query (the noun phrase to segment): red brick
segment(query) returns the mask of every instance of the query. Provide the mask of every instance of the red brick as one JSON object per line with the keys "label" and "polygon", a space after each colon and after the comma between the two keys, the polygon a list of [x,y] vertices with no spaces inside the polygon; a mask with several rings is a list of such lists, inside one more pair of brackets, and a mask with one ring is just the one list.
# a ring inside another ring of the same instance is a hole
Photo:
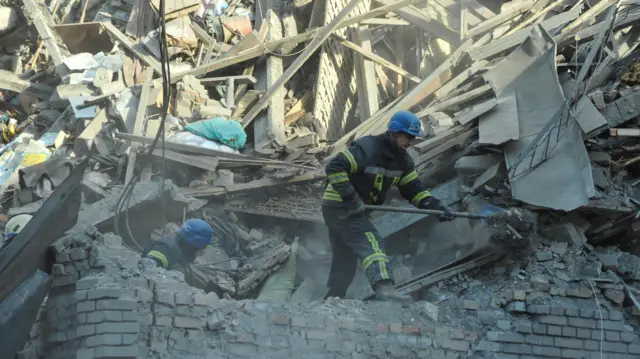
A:
{"label": "red brick", "polygon": [[416,335],[416,336],[420,335],[420,331],[419,327],[415,326],[405,325],[403,328],[403,330],[404,334],[409,335]]}
{"label": "red brick", "polygon": [[402,324],[400,323],[393,323],[389,325],[389,330],[391,333],[395,333],[397,334],[402,333]]}
{"label": "red brick", "polygon": [[377,327],[377,331],[381,333],[388,333],[390,328],[388,324],[378,324]]}
{"label": "red brick", "polygon": [[290,318],[285,315],[281,314],[278,314],[274,316],[273,321],[276,325],[289,325],[290,323]]}

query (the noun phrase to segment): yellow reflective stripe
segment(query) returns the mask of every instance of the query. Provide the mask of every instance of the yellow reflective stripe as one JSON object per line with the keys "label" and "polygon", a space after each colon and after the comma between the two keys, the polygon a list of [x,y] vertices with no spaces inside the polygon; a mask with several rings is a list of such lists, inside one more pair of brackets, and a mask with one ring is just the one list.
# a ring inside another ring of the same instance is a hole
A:
{"label": "yellow reflective stripe", "polygon": [[357,163],[353,155],[349,150],[346,150],[341,153],[347,160],[350,164],[350,171],[352,174],[356,173],[358,169],[357,167]]}
{"label": "yellow reflective stripe", "polygon": [[418,176],[417,172],[414,170],[405,176],[401,179],[398,185],[401,186],[403,186],[409,183],[417,178]]}
{"label": "yellow reflective stripe", "polygon": [[168,261],[165,255],[158,251],[153,250],[155,251],[150,251],[147,255],[147,257],[152,257],[158,259],[162,263],[162,267],[166,269],[167,267],[168,269]]}
{"label": "yellow reflective stripe", "polygon": [[400,177],[394,177],[393,180],[392,185],[395,185],[393,186],[397,185],[400,179]]}
{"label": "yellow reflective stripe", "polygon": [[325,192],[322,199],[332,201],[341,202],[343,201],[341,197],[339,195],[335,195],[330,193]]}
{"label": "yellow reflective stripe", "polygon": [[323,199],[331,201],[343,202],[342,198],[341,197],[337,191],[329,184],[325,190],[324,194],[323,195]]}
{"label": "yellow reflective stripe", "polygon": [[375,253],[367,257],[362,261],[362,265],[365,271],[366,270],[367,270],[370,265],[375,261],[382,262],[389,262],[387,255],[383,253]]}
{"label": "yellow reflective stripe", "polygon": [[423,199],[424,199],[431,196],[430,192],[427,190],[420,192],[414,196],[412,200],[411,201],[412,204],[417,207]]}
{"label": "yellow reflective stripe", "polygon": [[[374,254],[381,254],[385,254],[380,250],[379,245],[377,240],[372,232],[365,232],[365,235],[371,245],[374,252]],[[389,279],[389,275],[386,266],[385,262],[380,260],[378,261],[379,265],[380,273],[382,279]]]}
{"label": "yellow reflective stripe", "polygon": [[337,184],[346,182],[349,180],[348,175],[346,172],[340,172],[336,173],[333,173],[327,176],[328,179],[331,184]]}
{"label": "yellow reflective stripe", "polygon": [[380,174],[376,174],[375,180],[374,181],[374,185],[377,190],[381,193],[382,191],[384,176]]}

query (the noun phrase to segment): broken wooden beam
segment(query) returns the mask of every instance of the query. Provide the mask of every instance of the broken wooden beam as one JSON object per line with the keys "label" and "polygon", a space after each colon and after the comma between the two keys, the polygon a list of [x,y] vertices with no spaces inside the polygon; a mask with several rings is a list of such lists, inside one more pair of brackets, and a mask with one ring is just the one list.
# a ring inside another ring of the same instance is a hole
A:
{"label": "broken wooden beam", "polygon": [[[378,86],[377,86],[375,70],[375,63],[356,51],[353,55],[355,67],[358,99],[358,104],[360,111],[360,121],[369,118],[379,110]],[[367,25],[362,25],[358,28],[350,29],[350,34],[353,41],[364,50],[370,53],[373,53],[371,42],[372,33]]]}
{"label": "broken wooden beam", "polygon": [[[174,84],[180,80],[184,75],[190,75],[198,77],[217,70],[259,57],[269,53],[278,52],[284,46],[288,46],[311,40],[317,37],[319,33],[325,31],[331,24],[326,26],[310,30],[298,35],[280,40],[271,41],[265,43],[260,46],[255,46],[230,57],[224,57],[210,63],[177,74],[173,74],[171,78],[171,83]],[[354,16],[343,20],[333,31],[343,28],[359,23],[367,19],[386,14],[389,11],[415,3],[418,0],[402,0],[390,5],[382,6],[359,15]]]}
{"label": "broken wooden beam", "polygon": [[68,73],[66,66],[62,62],[71,55],[69,50],[60,37],[55,29],[55,23],[51,15],[44,5],[36,0],[23,0],[25,16],[30,19],[34,24],[38,33],[42,39],[45,47],[54,64],[56,72],[61,78]]}
{"label": "broken wooden beam", "polygon": [[227,82],[228,80],[233,79],[235,84],[255,84],[258,80],[252,75],[236,75],[234,76],[212,77],[199,79],[200,83],[204,85],[211,83]]}
{"label": "broken wooden beam", "polygon": [[640,137],[640,129],[636,128],[612,128],[608,131],[610,131],[610,135],[614,137]]}
{"label": "broken wooden beam", "polygon": [[[135,120],[132,133],[135,135],[141,135],[145,120],[149,94],[153,78],[153,69],[150,67],[146,69],[144,76],[144,83],[141,91]],[[138,142],[132,142],[129,151],[129,156],[125,176],[125,186],[130,182],[133,177],[133,173],[137,156]]]}
{"label": "broken wooden beam", "polygon": [[210,187],[191,189],[193,188],[185,188],[178,191],[185,196],[200,197],[213,197],[234,194],[243,193],[255,190],[264,190],[269,188],[273,188],[294,185],[298,185],[323,180],[325,176],[324,170],[320,171],[312,171],[286,179],[279,179],[271,178],[256,180],[248,183],[236,184],[223,187]]}
{"label": "broken wooden beam", "polygon": [[[435,37],[443,40],[456,47],[461,44],[459,33],[436,19],[433,18],[413,5],[410,5],[391,10],[402,18],[410,22],[424,31]],[[393,4],[393,0],[375,0],[379,3],[385,5],[389,5]]]}
{"label": "broken wooden beam", "polygon": [[471,29],[467,31],[466,36],[470,37],[482,35],[488,32],[519,15],[529,11],[531,7],[535,4],[536,0],[524,0],[517,3],[512,3],[513,5],[511,8],[479,24]]}
{"label": "broken wooden beam", "polygon": [[464,126],[456,126],[449,129],[435,136],[413,146],[419,151],[419,153],[423,154],[435,148],[444,144],[448,141],[461,135],[471,130],[471,125]]}
{"label": "broken wooden beam", "polygon": [[340,152],[346,147],[347,143],[364,135],[381,133],[386,127],[387,122],[395,112],[402,110],[409,110],[427,97],[433,93],[451,78],[451,68],[457,64],[462,57],[471,48],[473,41],[469,39],[457,49],[439,66],[417,86],[413,88],[403,96],[398,98],[380,111],[375,115],[348,133],[333,144],[330,150],[330,154],[334,155]]}
{"label": "broken wooden beam", "polygon": [[128,37],[117,29],[114,25],[109,22],[100,22],[101,26],[114,37],[119,42],[135,55],[137,58],[148,66],[149,66],[158,74],[162,74],[161,64],[154,56],[149,54],[144,48],[142,43],[138,44],[134,44]]}
{"label": "broken wooden beam", "polygon": [[191,166],[200,168],[209,171],[215,171],[217,168],[219,159],[217,157],[194,155],[187,155],[173,151],[164,149],[164,155],[162,149],[154,149],[152,155],[159,157],[164,157],[169,160],[185,164]]}
{"label": "broken wooden beam", "polygon": [[[259,149],[275,147],[280,149],[286,145],[286,140],[284,120],[284,99],[285,91],[283,86],[284,82],[278,87],[274,87],[283,76],[284,68],[282,57],[268,54],[265,62],[257,63],[255,71],[257,80],[255,89],[266,92],[245,115],[245,119],[264,97],[266,112],[256,111],[253,126],[253,134],[254,148]],[[257,0],[257,7],[263,10],[256,16],[256,27],[260,27],[260,31],[266,28],[267,41],[275,41],[283,39],[283,27],[279,14],[272,8],[279,9],[278,3],[270,3],[266,0]],[[269,92],[273,87],[273,93]],[[244,124],[245,129],[248,124]]]}
{"label": "broken wooden beam", "polygon": [[354,51],[370,60],[375,62],[402,76],[407,78],[415,83],[420,83],[421,79],[415,76],[407,71],[396,65],[390,62],[378,55],[370,51],[366,50],[360,46],[341,37],[339,35],[333,34],[332,36],[342,45]]}
{"label": "broken wooden beam", "polygon": [[324,42],[339,25],[342,21],[355,7],[359,0],[351,0],[334,19],[330,24],[318,31],[317,35],[306,48],[287,69],[283,74],[267,91],[258,102],[243,118],[243,127],[246,128],[264,108],[269,102],[269,101],[281,88],[300,68],[308,59]]}
{"label": "broken wooden beam", "polygon": [[33,96],[39,99],[49,99],[55,90],[53,87],[43,84],[33,83],[27,80],[22,79],[12,72],[4,70],[0,70],[0,89],[7,90],[20,94],[23,93]]}

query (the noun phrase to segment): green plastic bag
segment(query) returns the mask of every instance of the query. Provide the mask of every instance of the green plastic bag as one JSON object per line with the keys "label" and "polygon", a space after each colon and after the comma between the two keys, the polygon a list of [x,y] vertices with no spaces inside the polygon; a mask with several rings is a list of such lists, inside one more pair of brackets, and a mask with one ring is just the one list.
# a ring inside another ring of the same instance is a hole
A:
{"label": "green plastic bag", "polygon": [[190,124],[185,127],[185,130],[204,138],[222,143],[234,149],[239,150],[243,148],[246,142],[247,137],[241,124],[235,121],[225,119],[217,116],[216,118],[198,121]]}

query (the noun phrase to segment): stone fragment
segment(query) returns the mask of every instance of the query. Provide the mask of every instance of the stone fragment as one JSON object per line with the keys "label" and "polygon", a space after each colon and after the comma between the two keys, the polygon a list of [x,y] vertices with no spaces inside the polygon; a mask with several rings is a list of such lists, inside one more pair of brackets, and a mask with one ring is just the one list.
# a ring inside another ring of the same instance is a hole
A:
{"label": "stone fragment", "polygon": [[439,312],[438,307],[434,304],[426,301],[421,303],[424,305],[422,306],[423,314],[425,315],[431,319],[435,322],[439,321],[438,320]]}
{"label": "stone fragment", "polygon": [[550,287],[550,279],[547,275],[541,274],[536,274],[532,276],[530,280],[533,288],[544,292],[548,291]]}
{"label": "stone fragment", "polygon": [[606,253],[598,254],[599,261],[601,262],[604,270],[610,270],[617,271],[618,267],[618,258],[619,254],[614,252],[615,253]]}
{"label": "stone fragment", "polygon": [[593,261],[583,264],[580,268],[580,273],[581,275],[586,277],[595,278],[599,277],[602,273],[602,264],[598,261]]}
{"label": "stone fragment", "polygon": [[255,228],[250,230],[249,235],[251,238],[252,239],[256,241],[261,241],[264,237],[263,233],[257,229],[256,230]]}
{"label": "stone fragment", "polygon": [[464,300],[463,303],[464,308],[467,309],[471,310],[475,310],[479,309],[481,304],[479,301],[469,300]]}
{"label": "stone fragment", "polygon": [[558,255],[562,256],[566,254],[568,250],[568,243],[566,242],[557,242],[557,241],[552,243],[550,250],[554,253],[558,254]]}
{"label": "stone fragment", "polygon": [[609,300],[618,305],[622,305],[623,301],[624,303],[625,296],[624,292],[620,290],[608,289],[604,291],[604,294],[605,298],[609,299]]}
{"label": "stone fragment", "polygon": [[548,261],[552,259],[553,257],[553,253],[550,251],[537,251],[535,255],[537,260],[540,262]]}
{"label": "stone fragment", "polygon": [[582,287],[580,288],[575,288],[569,289],[566,291],[566,295],[570,297],[576,297],[581,298],[588,299],[592,297],[593,293],[591,289],[587,287]]}
{"label": "stone fragment", "polygon": [[512,312],[526,312],[526,306],[525,302],[515,301],[510,303],[509,303],[506,308],[507,311]]}

